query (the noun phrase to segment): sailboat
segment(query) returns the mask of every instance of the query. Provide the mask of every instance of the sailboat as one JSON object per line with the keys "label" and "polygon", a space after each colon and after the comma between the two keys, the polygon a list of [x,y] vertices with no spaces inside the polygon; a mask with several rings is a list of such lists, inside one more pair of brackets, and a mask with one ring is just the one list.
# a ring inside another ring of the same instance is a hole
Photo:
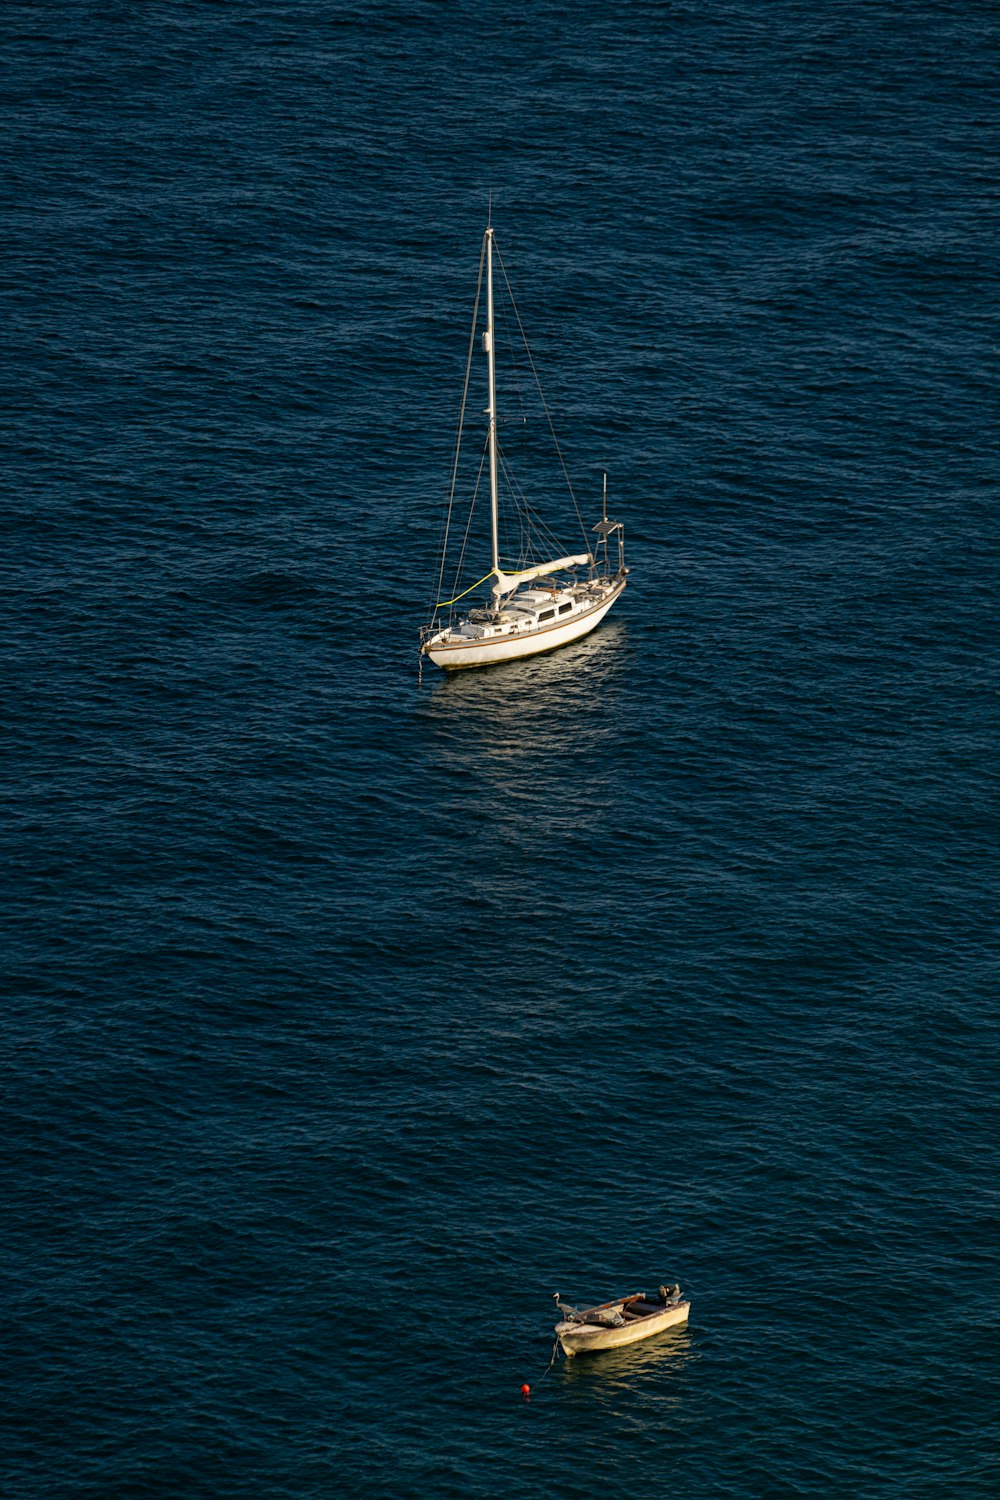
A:
{"label": "sailboat", "polygon": [[[522,555],[512,563],[500,557],[499,469],[509,470],[499,448],[496,385],[494,297],[494,230],[489,223],[484,234],[465,388],[467,394],[485,263],[488,318],[481,342],[487,361],[489,404],[487,408],[491,531],[491,571],[457,596],[434,604],[430,624],[421,631],[420,654],[447,671],[495,665],[552,650],[584,637],[601,622],[625,589],[628,573],[624,559],[624,526],[607,517],[607,479],[604,475],[602,518],[593,528],[597,540],[591,545],[584,532],[585,551],[538,561]],[[436,592],[441,593],[465,413],[463,397],[448,513]],[[456,616],[452,606],[492,578],[491,597],[487,603]],[[568,484],[568,477],[550,419],[549,428]],[[524,345],[537,384],[537,374],[525,338]],[[521,497],[525,515],[536,514]],[[538,388],[547,419],[548,410],[539,384]],[[439,612],[451,610],[444,623]],[[514,314],[524,337],[516,307]]]}

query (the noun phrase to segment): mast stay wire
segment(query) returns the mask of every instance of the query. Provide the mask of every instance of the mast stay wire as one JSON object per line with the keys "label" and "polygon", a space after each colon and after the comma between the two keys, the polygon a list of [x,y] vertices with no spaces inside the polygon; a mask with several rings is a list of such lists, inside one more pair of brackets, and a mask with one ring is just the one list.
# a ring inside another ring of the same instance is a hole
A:
{"label": "mast stay wire", "polygon": [[[536,560],[532,542],[531,521],[532,515],[522,488],[515,478],[498,443],[498,454],[509,494],[517,514],[519,537],[518,570]],[[525,392],[519,363],[517,342],[512,338],[507,301],[500,297],[498,305],[510,358],[511,382],[519,409],[523,451],[522,458],[527,469],[527,435],[529,418],[525,402]],[[565,550],[551,532],[546,532],[557,553]],[[502,426],[510,419],[502,419]]]}
{"label": "mast stay wire", "polygon": [[461,546],[456,564],[452,588],[457,590],[463,566],[472,526],[473,517],[481,483],[483,471],[488,453],[488,436],[481,455],[480,463]]}
{"label": "mast stay wire", "polygon": [[557,553],[563,549],[559,540],[527,500],[524,494],[509,468],[501,450],[498,454],[505,479],[516,509],[522,517],[522,535],[526,536],[528,549],[527,556],[529,562],[534,560],[531,539],[531,523],[534,523],[536,533]]}
{"label": "mast stay wire", "polygon": [[551,436],[554,442],[569,493],[585,544],[586,550],[590,552],[590,543],[565,462],[531,352],[499,248],[494,240],[494,247],[524,346],[526,355],[536,384]]}
{"label": "mast stay wire", "polygon": [[[503,451],[498,446],[498,459],[500,467],[518,524],[519,540],[519,550],[516,570],[527,565],[522,559],[531,556],[530,551],[525,551],[526,547],[530,548],[530,528],[526,531],[524,520],[523,506],[520,502],[519,489],[506,461]],[[505,555],[511,556],[506,511],[501,515],[504,527]]]}
{"label": "mast stay wire", "polygon": [[[526,561],[519,566],[538,560],[533,549],[531,521],[536,520],[536,530],[552,547],[557,555],[567,550],[559,539],[530,506],[522,488],[503,457],[501,457],[509,493],[519,514],[519,527],[521,535],[521,555]],[[529,416],[525,402],[525,394],[518,357],[518,347],[511,334],[507,302],[500,298],[499,305],[503,320],[513,379],[513,385],[519,407],[522,438],[522,459],[527,470]]]}
{"label": "mast stay wire", "polygon": [[518,347],[511,335],[507,303],[500,298],[499,305],[503,320],[507,346],[510,353],[512,381],[519,408],[526,455],[526,434],[528,422],[528,414],[525,403],[525,397],[518,360]]}
{"label": "mast stay wire", "polygon": [[[523,488],[507,461],[506,455],[498,443],[498,456],[506,486],[507,494],[517,515],[519,535],[519,568],[541,560],[539,547],[536,538],[557,554],[567,551],[562,542],[529,503]],[[510,288],[507,282],[507,298],[498,298],[497,309],[502,320],[510,360],[511,382],[520,412],[519,424],[522,432],[523,459],[527,468],[527,431],[531,421],[525,401],[525,385],[520,364],[518,342],[513,339],[509,316],[508,302],[516,317],[517,311]],[[505,545],[509,546],[509,531],[504,518]],[[530,357],[523,329],[518,321],[521,338]],[[511,419],[501,418],[500,425],[505,426]],[[536,373],[535,382],[542,394]],[[533,521],[535,536],[531,533]]]}

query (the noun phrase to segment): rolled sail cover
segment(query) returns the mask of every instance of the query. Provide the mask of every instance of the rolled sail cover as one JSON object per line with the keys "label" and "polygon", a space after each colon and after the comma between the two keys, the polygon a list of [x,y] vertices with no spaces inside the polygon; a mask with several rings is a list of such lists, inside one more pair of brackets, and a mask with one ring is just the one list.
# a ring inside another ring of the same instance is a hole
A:
{"label": "rolled sail cover", "polygon": [[511,592],[521,584],[546,576],[562,569],[577,566],[589,565],[593,560],[590,552],[561,558],[551,562],[537,565],[516,573],[506,574],[498,569],[495,575],[496,580],[492,586],[493,595],[500,597]]}

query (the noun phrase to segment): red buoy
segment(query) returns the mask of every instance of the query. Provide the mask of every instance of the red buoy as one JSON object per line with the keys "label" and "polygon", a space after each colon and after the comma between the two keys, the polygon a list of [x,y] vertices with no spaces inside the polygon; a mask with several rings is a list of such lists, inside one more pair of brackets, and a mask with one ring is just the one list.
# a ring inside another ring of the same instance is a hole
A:
{"label": "red buoy", "polygon": [[521,1385],[521,1394],[525,1397],[531,1396],[530,1395],[531,1388],[529,1384],[526,1383]]}

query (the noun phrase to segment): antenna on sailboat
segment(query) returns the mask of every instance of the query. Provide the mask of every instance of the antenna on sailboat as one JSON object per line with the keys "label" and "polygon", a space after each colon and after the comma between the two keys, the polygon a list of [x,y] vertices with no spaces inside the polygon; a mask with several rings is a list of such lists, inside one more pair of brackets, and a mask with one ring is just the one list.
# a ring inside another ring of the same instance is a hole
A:
{"label": "antenna on sailboat", "polygon": [[492,223],[492,189],[489,189],[488,196],[488,211],[487,228],[491,227]]}
{"label": "antenna on sailboat", "polygon": [[605,574],[608,570],[608,542],[607,519],[606,497],[607,487],[607,471],[602,471],[603,478],[602,501],[602,515],[604,550],[604,560]]}

